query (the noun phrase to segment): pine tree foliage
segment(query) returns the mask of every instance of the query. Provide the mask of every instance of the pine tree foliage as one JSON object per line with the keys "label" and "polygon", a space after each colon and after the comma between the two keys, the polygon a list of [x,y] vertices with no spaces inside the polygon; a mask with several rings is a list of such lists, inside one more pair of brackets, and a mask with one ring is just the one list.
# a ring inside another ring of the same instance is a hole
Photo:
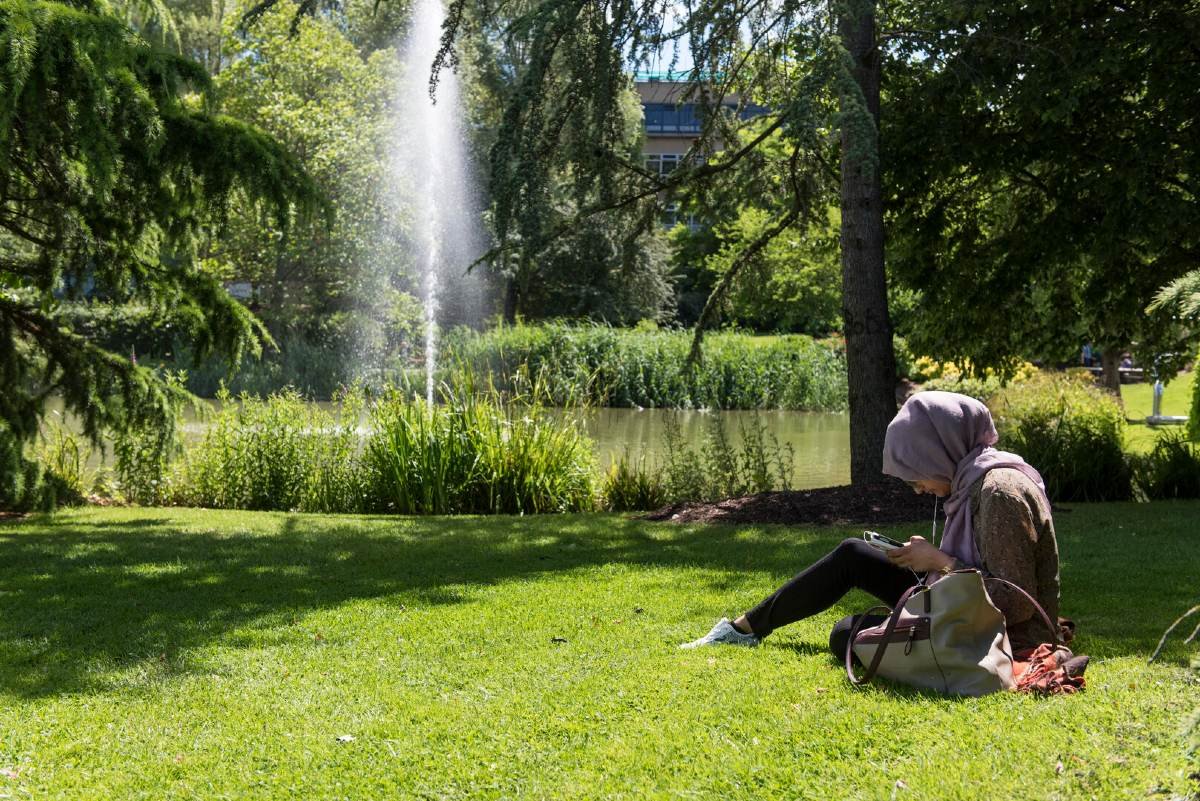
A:
{"label": "pine tree foliage", "polygon": [[1200,321],[1200,269],[1195,269],[1176,279],[1160,289],[1147,309],[1152,312],[1160,310],[1177,313],[1186,318]]}
{"label": "pine tree foliage", "polygon": [[101,3],[84,0],[74,5],[34,0],[1,0],[0,5],[0,387],[0,436],[22,443],[34,436],[45,399],[57,394],[94,441],[108,431],[168,420],[178,393],[126,355],[107,352],[76,331],[56,311],[61,298],[89,294],[96,303],[138,303],[168,312],[188,329],[201,356],[216,353],[237,359],[245,349],[258,349],[264,333],[254,317],[227,294],[220,283],[197,266],[193,247],[208,226],[221,223],[235,203],[253,203],[284,227],[295,217],[320,211],[323,200],[294,158],[263,132],[212,112],[207,74],[201,67],[140,37]]}

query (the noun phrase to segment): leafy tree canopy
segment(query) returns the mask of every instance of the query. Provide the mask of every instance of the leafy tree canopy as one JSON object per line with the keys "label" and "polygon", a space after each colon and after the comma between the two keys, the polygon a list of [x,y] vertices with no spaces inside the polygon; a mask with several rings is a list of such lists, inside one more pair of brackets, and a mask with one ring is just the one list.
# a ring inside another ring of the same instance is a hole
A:
{"label": "leafy tree canopy", "polygon": [[[1195,2],[1177,0],[1118,3],[935,3],[921,5],[908,24],[910,36],[892,67],[883,117],[883,152],[890,203],[891,261],[894,277],[920,293],[910,339],[916,349],[946,359],[968,360],[978,368],[1010,366],[1020,354],[1073,361],[1082,342],[1092,341],[1113,357],[1136,341],[1146,355],[1177,349],[1183,331],[1166,316],[1147,316],[1143,310],[1159,288],[1200,260],[1200,103],[1200,73],[1195,68],[1200,21]],[[937,57],[920,51],[933,36]]]}
{"label": "leafy tree canopy", "polygon": [[[321,188],[336,214],[331,228],[316,220],[285,230],[246,207],[233,216],[228,231],[210,243],[209,250],[230,276],[253,282],[263,303],[262,314],[274,334],[287,332],[321,344],[352,344],[348,341],[375,337],[369,332],[348,330],[361,322],[366,328],[382,317],[395,291],[417,289],[411,258],[402,241],[383,235],[385,230],[407,230],[406,209],[387,209],[385,185],[388,181],[389,115],[404,112],[389,105],[399,68],[393,48],[364,55],[333,20],[302,17],[293,29],[296,5],[287,1],[261,15],[245,31],[234,30],[239,14],[227,19],[225,67],[215,81],[224,113],[269,132],[293,154]],[[402,285],[390,286],[386,280],[394,275]]]}

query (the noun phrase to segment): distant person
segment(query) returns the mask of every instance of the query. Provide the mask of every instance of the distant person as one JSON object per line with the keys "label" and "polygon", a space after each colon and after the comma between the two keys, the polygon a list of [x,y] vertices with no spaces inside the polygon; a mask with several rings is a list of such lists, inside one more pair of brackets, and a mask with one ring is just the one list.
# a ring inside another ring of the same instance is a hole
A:
{"label": "distant person", "polygon": [[1119,367],[1121,368],[1126,369],[1134,368],[1134,364],[1130,353],[1126,352],[1122,354],[1122,356]]}
{"label": "distant person", "polygon": [[[923,572],[932,574],[970,567],[1013,582],[1034,597],[1054,622],[1059,610],[1059,557],[1050,506],[1040,474],[1018,455],[993,449],[998,437],[989,409],[976,399],[955,393],[930,391],[911,396],[887,428],[884,449],[884,472],[907,482],[919,494],[928,493],[945,500],[946,522],[940,547],[916,535],[902,548],[884,552],[858,538],[849,538],[735,620],[722,619],[703,637],[681,647],[690,648],[721,644],[755,646],[777,629],[828,609],[853,588],[863,589],[893,607]],[[993,601],[1004,615],[1014,652],[1056,641],[1030,603],[1009,587],[988,587]],[[855,618],[841,619],[829,636],[833,654],[843,656]]]}
{"label": "distant person", "polygon": [[1094,364],[1094,359],[1092,347],[1089,343],[1085,343],[1082,348],[1081,357],[1081,362],[1084,367],[1092,367]]}

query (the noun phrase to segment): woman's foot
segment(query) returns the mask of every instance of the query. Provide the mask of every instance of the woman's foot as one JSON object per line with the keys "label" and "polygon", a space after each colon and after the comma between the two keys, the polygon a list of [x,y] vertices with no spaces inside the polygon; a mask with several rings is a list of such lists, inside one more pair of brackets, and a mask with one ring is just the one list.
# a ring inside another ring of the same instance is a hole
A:
{"label": "woman's foot", "polygon": [[761,641],[757,636],[739,631],[727,618],[722,618],[705,636],[689,643],[682,644],[680,648],[689,649],[705,646],[721,644],[749,646],[757,646]]}

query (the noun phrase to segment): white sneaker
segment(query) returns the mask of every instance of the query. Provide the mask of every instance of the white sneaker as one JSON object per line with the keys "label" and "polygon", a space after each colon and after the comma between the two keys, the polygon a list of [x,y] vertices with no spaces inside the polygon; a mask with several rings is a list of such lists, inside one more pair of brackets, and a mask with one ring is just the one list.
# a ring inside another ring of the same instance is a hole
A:
{"label": "white sneaker", "polygon": [[699,647],[721,644],[749,646],[756,646],[760,644],[760,639],[753,634],[745,634],[735,628],[727,618],[722,618],[710,631],[707,635],[694,641],[680,645],[681,649],[691,649]]}

